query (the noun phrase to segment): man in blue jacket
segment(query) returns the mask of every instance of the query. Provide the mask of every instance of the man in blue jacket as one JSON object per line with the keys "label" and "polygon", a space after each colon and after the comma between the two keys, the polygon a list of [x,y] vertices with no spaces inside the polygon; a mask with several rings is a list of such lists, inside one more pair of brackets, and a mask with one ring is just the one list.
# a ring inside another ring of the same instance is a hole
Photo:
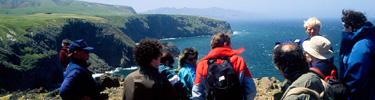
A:
{"label": "man in blue jacket", "polygon": [[68,65],[66,71],[64,72],[64,76],[65,78],[60,88],[59,93],[62,98],[62,99],[67,100],[90,99],[97,100],[107,99],[108,95],[104,94],[100,94],[99,87],[98,89],[98,85],[96,82],[92,77],[92,75],[87,68],[90,66],[86,63],[89,58],[89,50],[93,50],[93,48],[92,47],[88,47],[86,43],[82,38],[81,40],[77,40],[71,43],[69,47],[69,55],[71,59],[71,61]]}
{"label": "man in blue jacket", "polygon": [[348,85],[351,92],[349,98],[353,100],[375,100],[375,76],[374,72],[375,62],[375,34],[374,27],[371,23],[367,21],[366,17],[360,12],[353,11],[349,10],[343,10],[342,22],[345,30],[342,35],[342,38],[340,52],[340,67],[339,80],[344,83]]}

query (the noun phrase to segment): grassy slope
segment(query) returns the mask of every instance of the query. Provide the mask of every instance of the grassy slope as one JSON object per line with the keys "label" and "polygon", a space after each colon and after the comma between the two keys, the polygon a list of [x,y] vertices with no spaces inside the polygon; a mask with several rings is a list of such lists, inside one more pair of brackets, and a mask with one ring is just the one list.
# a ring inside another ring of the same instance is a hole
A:
{"label": "grassy slope", "polygon": [[[3,40],[2,42],[3,44],[7,43],[6,36],[6,34],[11,35],[15,38],[20,41],[27,39],[27,38],[22,36],[23,34],[28,33],[25,29],[30,28],[40,27],[51,26],[60,26],[65,24],[65,20],[63,19],[71,18],[84,19],[92,21],[106,21],[105,19],[97,17],[80,15],[70,14],[51,14],[37,13],[39,14],[35,14],[26,16],[0,16],[0,35]],[[36,30],[32,30],[30,31],[34,31]]]}
{"label": "grassy slope", "polygon": [[[51,0],[41,0],[41,6],[37,7],[18,8],[14,9],[0,9],[0,16],[18,16],[27,15],[35,13],[45,13],[49,12],[56,13],[69,13],[73,14],[92,15],[118,15],[133,14],[135,13],[130,10],[134,10],[130,7],[126,6],[121,6],[109,5],[94,3],[90,3],[82,1],[73,1],[71,4],[66,6],[58,5],[54,2]],[[126,11],[117,9],[120,8],[118,7],[130,9]]]}

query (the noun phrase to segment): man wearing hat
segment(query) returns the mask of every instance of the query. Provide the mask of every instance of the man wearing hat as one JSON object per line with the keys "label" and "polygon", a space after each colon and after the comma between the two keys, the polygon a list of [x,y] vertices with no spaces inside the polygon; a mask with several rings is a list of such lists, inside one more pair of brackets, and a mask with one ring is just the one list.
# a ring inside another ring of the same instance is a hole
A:
{"label": "man wearing hat", "polygon": [[82,38],[81,40],[77,40],[72,42],[69,47],[69,57],[71,58],[71,62],[68,65],[65,72],[64,73],[64,78],[65,78],[60,88],[59,93],[62,98],[63,99],[67,100],[84,99],[97,99],[99,100],[108,98],[108,95],[104,94],[100,94],[99,87],[98,89],[98,85],[96,82],[92,77],[92,76],[91,72],[87,69],[90,65],[86,63],[89,58],[89,51],[94,49],[92,48],[94,47],[88,47],[86,43]]}
{"label": "man wearing hat", "polygon": [[307,53],[307,59],[311,61],[308,61],[311,66],[310,70],[318,74],[322,79],[327,80],[328,78],[332,78],[337,79],[337,70],[333,63],[328,61],[328,59],[332,58],[334,55],[332,50],[330,50],[331,44],[331,43],[329,40],[322,36],[313,36],[310,40],[306,40],[302,45],[306,55]]}
{"label": "man wearing hat", "polygon": [[283,95],[280,100],[308,100],[314,98],[317,100],[321,98],[316,96],[320,94],[321,93],[323,93],[324,98],[329,98],[334,99],[333,95],[333,91],[331,87],[326,87],[321,80],[321,79],[317,74],[310,72],[309,73],[308,63],[306,62],[306,58],[301,47],[297,44],[292,42],[286,42],[276,46],[275,47],[273,51],[272,60],[274,64],[276,69],[279,70],[280,74],[285,78],[290,85],[285,91]]}

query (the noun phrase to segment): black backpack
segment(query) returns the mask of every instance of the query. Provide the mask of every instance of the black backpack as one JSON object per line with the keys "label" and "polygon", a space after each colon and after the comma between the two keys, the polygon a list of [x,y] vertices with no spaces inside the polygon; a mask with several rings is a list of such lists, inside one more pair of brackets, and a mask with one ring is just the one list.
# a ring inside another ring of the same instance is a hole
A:
{"label": "black backpack", "polygon": [[[238,100],[243,99],[243,94],[244,90],[242,86],[240,85],[238,77],[230,61],[230,57],[220,57],[218,58],[212,58],[208,59],[207,63],[208,63],[207,77],[207,81],[205,85],[206,90],[205,91],[208,100],[221,100],[219,99],[226,100]],[[221,59],[223,60],[222,64],[219,64],[215,63],[216,59]]]}

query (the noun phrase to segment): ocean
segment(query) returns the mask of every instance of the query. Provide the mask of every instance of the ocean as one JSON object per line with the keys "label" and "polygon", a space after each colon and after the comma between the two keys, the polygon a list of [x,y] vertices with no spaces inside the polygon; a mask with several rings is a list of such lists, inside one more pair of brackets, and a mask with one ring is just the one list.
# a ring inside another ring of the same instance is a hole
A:
{"label": "ocean", "polygon": [[[303,26],[305,19],[285,19],[283,20],[273,20],[251,21],[231,21],[229,22],[234,33],[231,36],[232,48],[237,49],[241,47],[245,47],[245,51],[238,56],[243,57],[253,77],[255,78],[270,77],[268,78],[275,77],[282,82],[284,80],[280,73],[275,68],[272,62],[272,52],[275,42],[284,40],[295,39],[299,38],[300,39],[308,37]],[[320,19],[322,26],[320,32],[320,34],[324,36],[331,41],[332,46],[334,51],[334,64],[339,68],[339,64],[338,56],[340,47],[342,28],[341,18],[336,19]],[[211,49],[210,42],[213,36],[199,36],[195,37],[173,38],[167,39],[163,39],[159,41],[171,42],[177,46],[180,51],[187,47],[193,47],[199,51],[198,60],[199,60],[206,56]],[[177,57],[175,60],[174,68],[177,68]],[[125,71],[126,73],[122,72],[125,76],[132,71]]]}

